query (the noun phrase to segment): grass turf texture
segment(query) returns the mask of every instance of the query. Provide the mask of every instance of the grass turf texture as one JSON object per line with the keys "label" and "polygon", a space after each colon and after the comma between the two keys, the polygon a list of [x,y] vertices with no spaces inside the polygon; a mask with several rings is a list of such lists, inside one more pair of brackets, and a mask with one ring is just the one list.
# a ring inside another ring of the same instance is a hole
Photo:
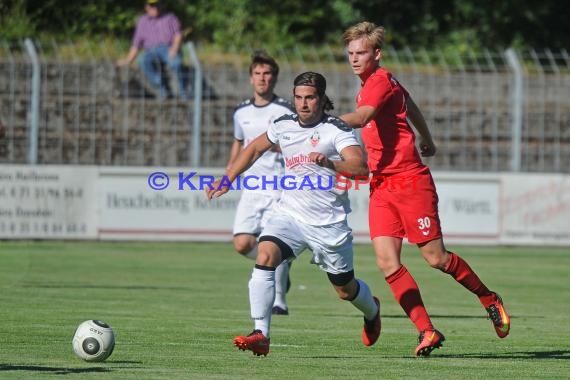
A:
{"label": "grass turf texture", "polygon": [[[251,332],[247,285],[253,262],[237,256],[230,244],[76,242],[0,242],[0,378],[50,378],[65,375],[65,379],[172,379],[176,378],[251,379],[361,379],[368,378],[399,379],[410,378],[431,379],[484,378],[488,379],[567,378],[570,372],[569,312],[570,296],[567,277],[570,261],[569,249],[464,247],[456,249],[479,274],[489,287],[502,295],[513,324],[510,336],[502,340],[498,339],[478,300],[446,275],[426,266],[415,247],[406,247],[402,258],[419,284],[435,325],[447,338],[442,349],[435,350],[430,358],[414,358],[417,332],[395,301],[375,265],[371,246],[356,246],[356,275],[367,281],[382,303],[382,334],[378,343],[369,349],[360,342],[362,322],[359,312],[348,303],[338,300],[324,273],[309,263],[310,253],[306,252],[293,264],[291,275],[293,285],[288,295],[290,316],[273,316],[271,351],[267,357],[257,357],[232,346],[232,336]],[[114,354],[105,363],[86,363],[75,357],[70,346],[75,326],[87,319],[102,319],[113,327],[117,337]]]}

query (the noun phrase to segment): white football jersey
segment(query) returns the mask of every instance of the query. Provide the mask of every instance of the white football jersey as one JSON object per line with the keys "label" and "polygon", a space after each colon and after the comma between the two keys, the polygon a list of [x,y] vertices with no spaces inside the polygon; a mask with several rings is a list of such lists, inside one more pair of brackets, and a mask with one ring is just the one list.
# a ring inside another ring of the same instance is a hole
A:
{"label": "white football jersey", "polygon": [[[251,142],[261,134],[265,133],[274,120],[286,114],[290,114],[294,112],[294,108],[290,102],[282,98],[275,96],[271,102],[264,106],[255,106],[253,99],[249,99],[239,104],[233,114],[234,132],[235,139],[243,142],[243,148],[247,147]],[[283,159],[281,153],[271,151],[267,151],[249,168],[245,172],[241,174],[242,178],[248,176],[261,178],[265,176],[271,176],[275,175],[280,176],[283,174]],[[248,180],[249,188],[243,188],[244,191],[264,191],[263,186],[259,185],[259,189],[253,190],[248,190],[257,187],[257,181]]]}
{"label": "white football jersey", "polygon": [[[325,155],[328,159],[341,160],[340,151],[350,146],[359,146],[353,130],[337,117],[325,115],[321,121],[312,125],[300,126],[297,114],[283,116],[275,121],[268,129],[267,136],[272,143],[279,144],[285,161],[285,174],[280,181],[283,191],[281,198],[277,206],[277,212],[284,212],[309,225],[327,225],[345,220],[351,210],[347,191],[336,189],[338,173],[331,169],[319,166],[309,160],[309,152],[319,152]],[[341,188],[347,188],[344,184]]]}

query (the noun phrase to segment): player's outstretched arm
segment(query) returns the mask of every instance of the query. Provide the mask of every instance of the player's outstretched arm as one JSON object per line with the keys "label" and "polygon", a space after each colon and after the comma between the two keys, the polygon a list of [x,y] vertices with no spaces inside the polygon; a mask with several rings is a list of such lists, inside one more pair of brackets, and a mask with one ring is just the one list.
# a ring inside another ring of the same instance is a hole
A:
{"label": "player's outstretched arm", "polygon": [[242,141],[235,139],[234,140],[232,144],[230,152],[230,156],[226,165],[226,172],[231,166],[233,162],[234,162],[238,155],[241,151],[243,147],[243,141]]}
{"label": "player's outstretched arm", "polygon": [[211,187],[205,188],[206,197],[210,200],[214,197],[218,197],[228,192],[230,186],[238,176],[250,167],[263,153],[271,148],[273,144],[267,137],[267,133],[264,133],[251,142],[246,148],[242,150],[226,170],[226,175],[222,178],[214,182]]}
{"label": "player's outstretched arm", "polygon": [[365,126],[369,121],[373,119],[377,111],[377,109],[371,106],[366,105],[357,108],[354,112],[349,113],[341,115],[340,118],[352,128],[361,128]]}

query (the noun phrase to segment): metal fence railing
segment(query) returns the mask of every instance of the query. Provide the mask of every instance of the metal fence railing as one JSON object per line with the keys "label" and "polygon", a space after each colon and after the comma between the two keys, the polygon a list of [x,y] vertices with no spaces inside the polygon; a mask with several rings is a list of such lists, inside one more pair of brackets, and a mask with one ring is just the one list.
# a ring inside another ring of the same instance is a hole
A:
{"label": "metal fence railing", "polygon": [[[0,119],[7,127],[6,136],[0,140],[0,163],[70,164],[148,166],[225,166],[232,140],[232,111],[237,104],[251,95],[248,74],[249,52],[222,52],[186,44],[185,58],[193,90],[193,100],[183,101],[177,98],[157,100],[136,66],[117,69],[111,52],[120,49],[125,53],[128,47],[91,46],[80,52],[68,45],[23,42],[17,43],[0,42]],[[438,154],[426,162],[435,170],[472,171],[513,171],[570,172],[570,60],[566,51],[515,51],[456,54],[434,50],[397,50],[386,49],[383,63],[398,77],[422,109],[438,146]],[[344,51],[325,46],[273,53],[282,68],[275,92],[284,97],[290,97],[293,78],[302,71],[312,70],[324,73],[328,82],[327,94],[335,102],[335,115],[352,110],[359,83],[342,57]],[[191,60],[199,57],[199,65]]]}

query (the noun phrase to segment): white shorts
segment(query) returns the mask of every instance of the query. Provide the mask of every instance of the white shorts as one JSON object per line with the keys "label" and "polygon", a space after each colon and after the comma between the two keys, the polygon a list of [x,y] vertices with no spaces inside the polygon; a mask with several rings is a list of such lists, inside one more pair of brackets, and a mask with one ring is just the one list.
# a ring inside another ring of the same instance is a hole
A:
{"label": "white shorts", "polygon": [[278,200],[279,196],[274,194],[268,195],[257,192],[244,192],[241,197],[237,207],[234,221],[233,234],[251,234],[256,236],[260,234],[266,222],[272,207]]}
{"label": "white shorts", "polygon": [[280,213],[272,213],[261,235],[266,236],[276,237],[291,248],[296,259],[305,249],[311,250],[313,254],[311,263],[315,264],[322,270],[331,274],[336,274],[345,273],[353,270],[353,261],[352,230],[345,221],[323,226],[315,226],[309,225],[297,220],[288,214]]}

